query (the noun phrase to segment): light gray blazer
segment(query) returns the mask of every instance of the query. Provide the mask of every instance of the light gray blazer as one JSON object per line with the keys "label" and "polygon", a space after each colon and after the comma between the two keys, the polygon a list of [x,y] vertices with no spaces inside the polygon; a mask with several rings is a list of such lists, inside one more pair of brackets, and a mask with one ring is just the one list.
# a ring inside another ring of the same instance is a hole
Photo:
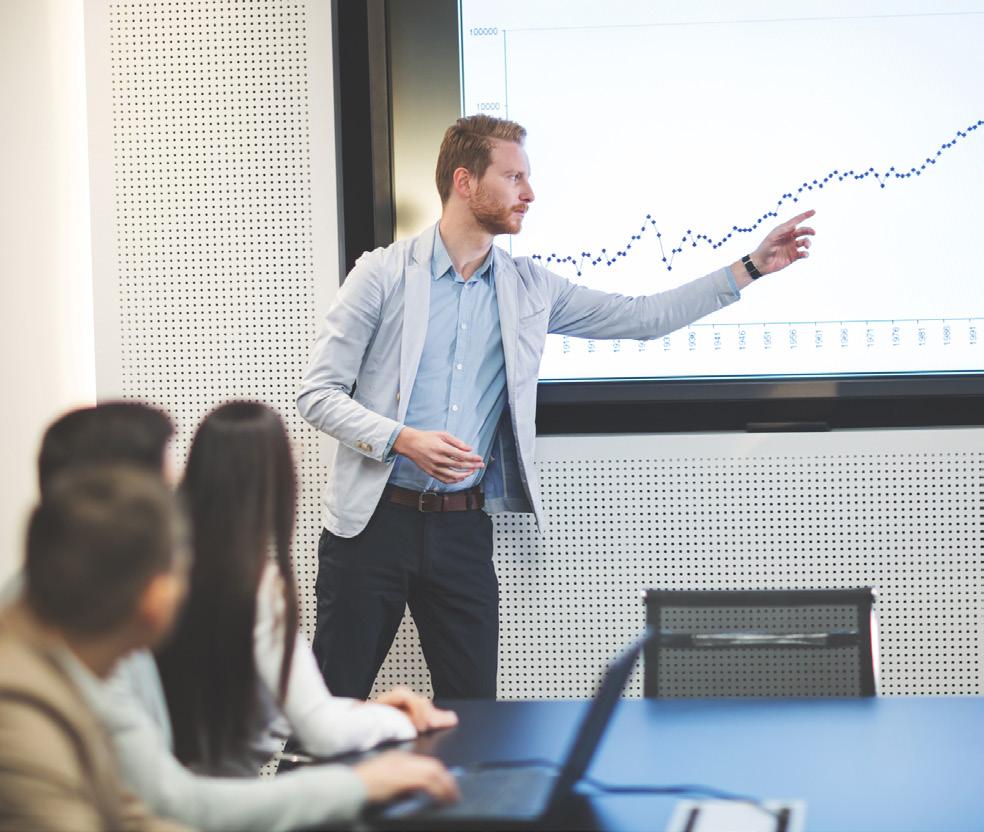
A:
{"label": "light gray blazer", "polygon": [[[386,456],[386,447],[395,429],[404,422],[425,339],[428,318],[432,254],[436,225],[417,236],[362,255],[345,281],[325,319],[298,397],[299,412],[309,423],[339,440],[336,460],[323,493],[324,527],[340,537],[351,537],[362,531],[376,507],[391,470],[394,455]],[[725,268],[660,294],[632,298],[578,286],[524,257],[514,258],[498,246],[494,250],[494,275],[506,371],[507,403],[483,481],[487,512],[533,512],[541,529],[544,521],[534,459],[536,389],[539,366],[547,333],[596,338],[652,339],[660,337],[739,299]]]}

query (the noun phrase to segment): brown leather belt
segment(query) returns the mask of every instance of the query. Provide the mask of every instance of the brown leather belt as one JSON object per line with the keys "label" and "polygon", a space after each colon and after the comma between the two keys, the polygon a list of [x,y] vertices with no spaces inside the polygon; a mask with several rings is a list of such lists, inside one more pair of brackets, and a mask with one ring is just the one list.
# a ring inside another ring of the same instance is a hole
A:
{"label": "brown leather belt", "polygon": [[414,508],[422,512],[435,512],[460,511],[481,509],[484,505],[484,496],[478,486],[462,491],[445,493],[431,492],[419,492],[393,485],[387,485],[383,491],[382,498],[387,501],[399,505]]}

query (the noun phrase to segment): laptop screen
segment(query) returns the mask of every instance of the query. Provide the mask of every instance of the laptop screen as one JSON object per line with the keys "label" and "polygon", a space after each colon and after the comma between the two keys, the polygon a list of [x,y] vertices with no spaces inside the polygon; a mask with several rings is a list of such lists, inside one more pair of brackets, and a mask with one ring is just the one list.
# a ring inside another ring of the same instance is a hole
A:
{"label": "laptop screen", "polygon": [[578,728],[554,787],[552,799],[570,792],[576,782],[584,776],[595,754],[633,669],[640,652],[653,633],[651,628],[627,648],[611,663],[600,684],[598,690]]}

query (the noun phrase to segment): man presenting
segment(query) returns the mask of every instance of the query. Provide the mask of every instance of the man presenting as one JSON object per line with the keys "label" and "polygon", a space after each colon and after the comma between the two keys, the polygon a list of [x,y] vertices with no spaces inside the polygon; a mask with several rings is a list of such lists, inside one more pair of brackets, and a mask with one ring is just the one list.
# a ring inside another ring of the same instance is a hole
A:
{"label": "man presenting", "polygon": [[363,255],[349,274],[326,317],[298,398],[299,411],[309,423],[339,440],[338,454],[324,493],[324,527],[319,546],[315,651],[329,688],[336,695],[366,698],[409,603],[437,697],[495,697],[498,643],[498,584],[492,562],[492,527],[488,512],[533,512],[542,529],[543,518],[534,463],[537,370],[548,333],[603,339],[651,339],[663,336],[733,302],[751,281],[807,256],[813,229],[798,225],[814,213],[810,210],[775,228],[749,257],[680,287],[654,295],[632,298],[577,286],[525,257],[515,258],[493,244],[494,235],[518,233],[534,198],[522,126],[483,115],[459,119],[444,135],[435,175],[443,205],[441,221],[416,237]]}

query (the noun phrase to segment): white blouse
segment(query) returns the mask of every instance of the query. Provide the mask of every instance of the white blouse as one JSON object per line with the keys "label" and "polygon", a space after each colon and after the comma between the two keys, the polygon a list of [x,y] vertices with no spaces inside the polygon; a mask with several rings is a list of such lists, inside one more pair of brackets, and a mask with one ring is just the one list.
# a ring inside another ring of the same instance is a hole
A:
{"label": "white blouse", "polygon": [[[280,708],[293,734],[305,751],[323,756],[367,749],[387,740],[407,740],[417,736],[411,720],[401,711],[391,706],[332,696],[326,686],[311,648],[303,634],[299,632],[296,639],[285,699]],[[283,583],[276,562],[270,561],[265,568],[258,589],[254,638],[254,657],[259,678],[271,702],[279,702],[280,669],[283,654],[285,606]]]}

